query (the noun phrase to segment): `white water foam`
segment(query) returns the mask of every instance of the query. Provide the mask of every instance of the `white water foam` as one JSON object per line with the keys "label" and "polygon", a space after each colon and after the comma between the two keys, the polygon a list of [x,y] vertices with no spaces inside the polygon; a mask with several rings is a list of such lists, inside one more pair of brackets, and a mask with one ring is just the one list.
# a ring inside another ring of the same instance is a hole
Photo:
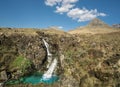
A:
{"label": "white water foam", "polygon": [[46,71],[43,75],[43,79],[50,79],[52,77],[55,67],[56,69],[57,63],[57,59],[54,59],[49,68],[48,71]]}
{"label": "white water foam", "polygon": [[43,39],[42,39],[45,45],[47,52],[48,63],[47,67],[48,69],[52,60],[52,55],[49,50],[49,44]]}
{"label": "white water foam", "polygon": [[48,63],[47,68],[49,69],[43,74],[42,79],[44,80],[48,80],[48,79],[52,78],[53,74],[54,71],[57,65],[57,59],[54,59],[52,62],[52,55],[49,50],[49,45],[43,38],[43,41],[45,45],[47,51]]}

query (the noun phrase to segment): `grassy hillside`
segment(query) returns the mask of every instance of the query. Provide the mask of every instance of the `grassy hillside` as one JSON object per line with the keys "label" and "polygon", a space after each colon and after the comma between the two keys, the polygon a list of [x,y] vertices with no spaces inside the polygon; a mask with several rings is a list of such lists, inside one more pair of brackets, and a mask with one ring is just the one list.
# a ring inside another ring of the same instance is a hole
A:
{"label": "grassy hillside", "polygon": [[[120,87],[120,37],[120,30],[111,28],[111,27],[102,21],[98,19],[95,19],[86,26],[82,28],[78,28],[72,31],[66,32],[56,28],[41,29],[17,28],[0,28],[0,83],[1,83],[7,80],[12,80],[16,81],[17,79],[17,83],[13,85],[5,85],[5,87]],[[47,84],[41,83],[36,85],[28,84],[23,84],[19,82],[19,78],[30,75],[35,72],[39,72],[43,73],[47,70],[46,66],[48,62],[47,61],[47,55],[45,46],[42,39],[44,39],[49,45],[49,49],[51,54],[52,52],[52,57],[57,59],[58,60],[58,64],[56,70],[55,69],[55,74],[59,76],[59,80],[56,82],[52,84]]]}
{"label": "grassy hillside", "polygon": [[68,33],[73,34],[102,34],[109,33],[116,32],[120,31],[120,30],[112,27],[108,25],[99,19],[96,18],[92,20],[88,25],[81,27],[79,27],[75,29],[68,32]]}

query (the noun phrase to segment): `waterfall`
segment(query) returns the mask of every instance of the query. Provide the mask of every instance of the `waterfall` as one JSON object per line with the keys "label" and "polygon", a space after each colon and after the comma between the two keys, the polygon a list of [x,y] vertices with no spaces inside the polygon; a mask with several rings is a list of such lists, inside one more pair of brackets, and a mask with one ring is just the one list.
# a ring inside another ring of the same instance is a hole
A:
{"label": "waterfall", "polygon": [[48,63],[47,67],[48,69],[52,60],[52,55],[49,50],[49,44],[43,39],[42,39],[46,48],[47,52]]}
{"label": "waterfall", "polygon": [[45,45],[47,51],[48,63],[47,67],[48,69],[43,75],[43,77],[42,75],[43,80],[50,79],[53,75],[53,73],[57,65],[57,59],[55,58],[52,62],[52,55],[49,50],[49,45],[43,38],[43,41]]}
{"label": "waterfall", "polygon": [[53,55],[49,52],[49,45],[43,38],[43,41],[47,50],[47,55],[49,56]]}
{"label": "waterfall", "polygon": [[54,59],[49,68],[48,71],[46,71],[43,75],[43,79],[47,79],[51,78],[54,70],[57,64],[57,60],[55,59]]}

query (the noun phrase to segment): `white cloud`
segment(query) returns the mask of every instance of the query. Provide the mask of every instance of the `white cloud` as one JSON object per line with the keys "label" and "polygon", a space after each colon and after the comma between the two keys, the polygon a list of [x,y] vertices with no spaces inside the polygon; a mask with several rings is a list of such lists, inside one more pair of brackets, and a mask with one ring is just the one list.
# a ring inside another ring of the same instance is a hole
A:
{"label": "white cloud", "polygon": [[69,10],[75,6],[75,3],[79,0],[62,0],[61,5],[56,7],[56,11],[55,12],[62,14],[69,11]]}
{"label": "white cloud", "polygon": [[63,1],[61,0],[45,0],[45,4],[49,6],[53,6],[60,3],[61,2]]}
{"label": "white cloud", "polygon": [[63,0],[62,3],[63,4],[70,4],[75,3],[79,0]]}
{"label": "white cloud", "polygon": [[56,11],[54,12],[62,14],[65,12],[68,12],[70,9],[71,8],[75,7],[73,6],[75,5],[67,4],[65,5],[60,6],[62,7],[58,6],[56,7]]}
{"label": "white cloud", "polygon": [[59,29],[63,29],[63,26],[58,26]]}
{"label": "white cloud", "polygon": [[103,16],[103,17],[107,15],[104,13],[99,13],[99,16]]}
{"label": "white cloud", "polygon": [[75,3],[79,0],[45,0],[45,4],[49,6],[53,6],[61,3],[61,5],[71,4],[74,3]]}
{"label": "white cloud", "polygon": [[63,29],[63,26],[51,26],[47,28],[56,29]]}
{"label": "white cloud", "polygon": [[104,13],[98,12],[97,9],[92,10],[94,9],[89,10],[85,8],[80,9],[82,8],[75,8],[75,3],[80,0],[45,0],[45,4],[49,6],[56,6],[56,8],[55,12],[61,14],[66,13],[68,17],[72,18],[73,19],[79,21],[77,22],[82,22],[91,20],[99,16],[103,16],[103,17],[107,15]]}
{"label": "white cloud", "polygon": [[54,12],[62,14],[69,11],[69,10],[75,6],[75,3],[79,0],[45,0],[45,4],[49,6],[56,6],[56,11]]}
{"label": "white cloud", "polygon": [[77,8],[73,8],[75,9],[71,9],[67,14],[67,16],[78,21],[79,22],[88,21],[95,18],[99,16],[106,16],[106,14],[102,13],[100,13],[96,10],[98,9],[90,10],[86,9],[86,8],[81,9]]}

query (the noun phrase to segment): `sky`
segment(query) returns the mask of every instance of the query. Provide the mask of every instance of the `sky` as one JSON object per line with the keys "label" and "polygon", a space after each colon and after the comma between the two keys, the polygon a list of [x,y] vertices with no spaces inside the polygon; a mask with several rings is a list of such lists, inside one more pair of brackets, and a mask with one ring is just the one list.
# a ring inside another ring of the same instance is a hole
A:
{"label": "sky", "polygon": [[93,19],[95,18],[99,18],[105,22],[110,25],[115,24],[119,24],[120,22],[120,9],[119,11],[120,5],[120,0],[0,0],[0,27],[4,27],[19,28],[45,28],[53,26],[55,26],[62,29],[66,31],[73,29],[77,27],[84,26],[88,23]]}

